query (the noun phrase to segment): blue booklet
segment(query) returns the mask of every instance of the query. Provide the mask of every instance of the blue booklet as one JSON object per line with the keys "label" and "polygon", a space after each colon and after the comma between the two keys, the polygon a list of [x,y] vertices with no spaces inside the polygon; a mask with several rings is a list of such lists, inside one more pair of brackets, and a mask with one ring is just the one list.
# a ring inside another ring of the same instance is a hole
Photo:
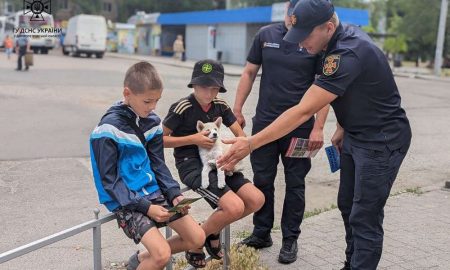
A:
{"label": "blue booklet", "polygon": [[327,155],[331,171],[333,173],[339,170],[340,168],[340,156],[338,151],[335,146],[332,145],[325,148],[326,155]]}

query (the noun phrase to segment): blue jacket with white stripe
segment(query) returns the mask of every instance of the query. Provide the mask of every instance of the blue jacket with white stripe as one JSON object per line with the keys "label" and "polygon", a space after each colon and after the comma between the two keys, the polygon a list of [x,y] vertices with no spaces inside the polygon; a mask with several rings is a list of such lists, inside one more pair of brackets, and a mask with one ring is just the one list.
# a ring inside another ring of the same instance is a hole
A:
{"label": "blue jacket with white stripe", "polygon": [[[90,142],[91,160],[94,179],[100,202],[106,206],[108,210],[113,211],[120,207],[146,214],[151,204],[144,196],[158,191],[163,193],[171,205],[172,200],[181,194],[179,184],[173,178],[165,163],[163,145],[163,137],[160,118],[154,112],[146,118],[141,118],[134,113],[132,109],[123,103],[119,102],[108,110],[90,136]],[[146,142],[146,149],[141,142],[134,129],[130,125],[127,119],[135,121],[144,134]]]}

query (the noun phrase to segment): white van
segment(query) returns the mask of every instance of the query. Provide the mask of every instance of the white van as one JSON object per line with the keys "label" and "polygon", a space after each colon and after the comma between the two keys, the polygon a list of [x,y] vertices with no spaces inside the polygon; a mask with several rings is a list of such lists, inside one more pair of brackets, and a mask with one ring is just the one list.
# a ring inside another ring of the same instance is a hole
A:
{"label": "white van", "polygon": [[89,58],[93,53],[98,58],[102,58],[106,49],[107,26],[105,18],[102,16],[81,14],[70,18],[68,22],[67,29],[62,48],[64,56],[70,53],[75,56],[79,56],[81,54],[86,54]]}

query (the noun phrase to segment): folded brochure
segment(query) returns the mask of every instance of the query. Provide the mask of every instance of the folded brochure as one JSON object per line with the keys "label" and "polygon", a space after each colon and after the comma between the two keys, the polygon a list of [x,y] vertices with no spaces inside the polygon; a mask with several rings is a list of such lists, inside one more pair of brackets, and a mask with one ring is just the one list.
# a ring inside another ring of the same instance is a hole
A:
{"label": "folded brochure", "polygon": [[308,148],[309,140],[307,139],[292,137],[290,145],[285,155],[286,157],[299,158],[313,158],[317,154],[320,149],[317,149],[313,151],[309,151]]}
{"label": "folded brochure", "polygon": [[203,197],[200,197],[196,198],[185,198],[175,206],[169,209],[168,212],[177,212],[183,208],[184,207],[193,203],[198,200],[202,198]]}

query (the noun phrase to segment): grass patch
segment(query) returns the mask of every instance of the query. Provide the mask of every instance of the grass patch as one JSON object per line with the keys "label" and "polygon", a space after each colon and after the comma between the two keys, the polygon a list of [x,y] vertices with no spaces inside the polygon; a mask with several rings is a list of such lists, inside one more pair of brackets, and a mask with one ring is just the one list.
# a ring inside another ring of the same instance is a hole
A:
{"label": "grass patch", "polygon": [[275,225],[272,229],[271,231],[273,232],[277,232],[281,231],[281,225]]}
{"label": "grass patch", "polygon": [[[260,255],[259,251],[249,247],[245,246],[238,247],[236,244],[232,244],[230,252],[230,263],[229,270],[268,270],[269,268],[265,266],[260,263]],[[223,260],[214,260],[207,263],[205,270],[219,270],[223,269]],[[188,265],[187,261],[183,258],[176,261],[174,265],[174,270],[181,270],[185,269]]]}
{"label": "grass patch", "polygon": [[329,207],[321,208],[317,209],[316,207],[313,211],[306,211],[304,214],[304,219],[306,219],[320,214],[337,208],[337,205],[333,204],[328,208]]}
{"label": "grass patch", "polygon": [[251,232],[244,230],[243,231],[239,231],[235,232],[235,237],[237,238],[244,239],[250,236],[251,234]]}
{"label": "grass patch", "polygon": [[408,188],[404,190],[395,192],[395,193],[390,194],[391,197],[397,196],[405,193],[409,193],[417,195],[420,195],[424,193],[421,189],[420,187],[415,187],[413,188]]}

